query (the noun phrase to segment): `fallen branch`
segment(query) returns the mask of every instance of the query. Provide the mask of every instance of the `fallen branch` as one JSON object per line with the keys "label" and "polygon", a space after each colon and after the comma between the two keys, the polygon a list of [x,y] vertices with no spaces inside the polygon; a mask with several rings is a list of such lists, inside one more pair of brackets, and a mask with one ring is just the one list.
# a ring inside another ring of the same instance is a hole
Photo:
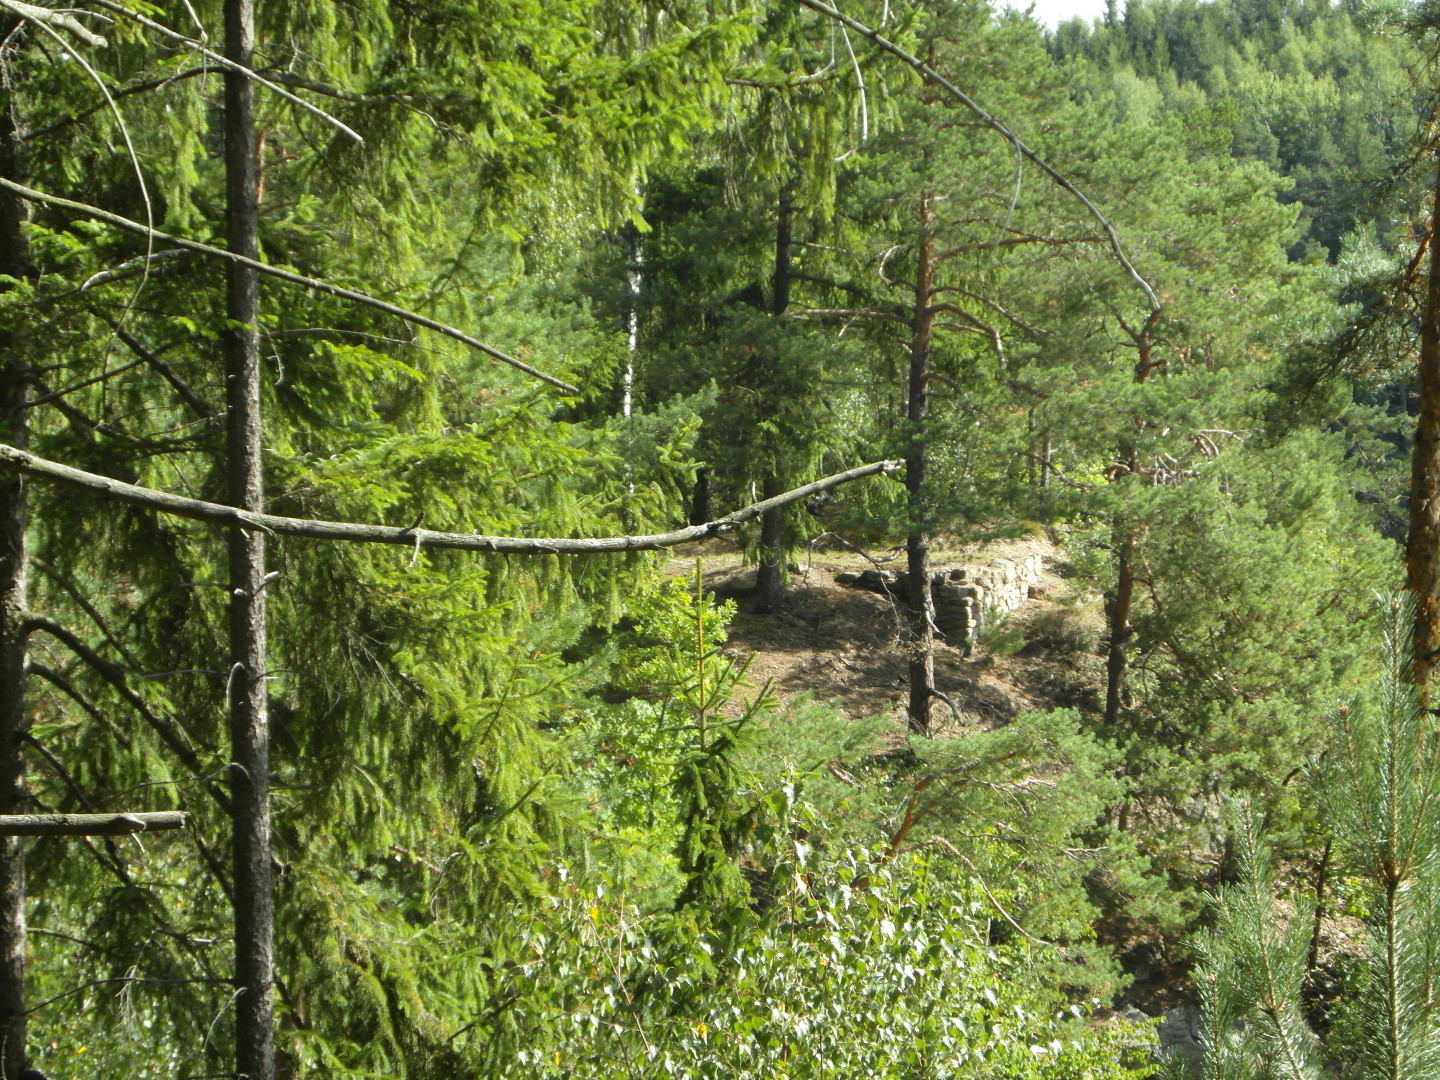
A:
{"label": "fallen branch", "polygon": [[[767,512],[854,480],[899,469],[900,461],[880,461],[839,473],[753,504],[713,521],[661,534],[588,538],[535,538],[440,532],[413,527],[400,527],[294,518],[255,512],[145,488],[43,459],[14,447],[0,443],[0,466],[58,483],[101,497],[177,516],[281,535],[411,547],[531,555],[554,554],[573,555],[662,549],[707,538],[757,518]],[[49,630],[42,620],[36,623]]]}
{"label": "fallen branch", "polygon": [[372,308],[449,337],[545,382],[567,393],[578,394],[578,389],[460,331],[437,321],[364,293],[258,261],[215,246],[167,234],[143,224],[94,206],[31,189],[0,176],[0,187],[24,198],[59,208],[70,210],[129,231],[212,257],[228,260],[248,267],[268,276]]}
{"label": "fallen branch", "polygon": [[799,4],[860,34],[908,65],[930,83],[941,87],[977,117],[985,125],[1009,141],[1022,156],[1034,164],[1059,186],[1077,199],[1104,230],[1116,259],[1145,294],[1152,313],[1158,313],[1162,306],[1154,289],[1137,271],[1125,253],[1116,229],[1087,196],[1072,182],[1042,158],[1003,123],[928,64],[864,24],[844,14],[822,0],[796,0]]}
{"label": "fallen branch", "polygon": [[107,836],[126,835],[142,832],[181,829],[188,823],[188,815],[183,811],[139,813],[11,815],[0,815],[0,836]]}

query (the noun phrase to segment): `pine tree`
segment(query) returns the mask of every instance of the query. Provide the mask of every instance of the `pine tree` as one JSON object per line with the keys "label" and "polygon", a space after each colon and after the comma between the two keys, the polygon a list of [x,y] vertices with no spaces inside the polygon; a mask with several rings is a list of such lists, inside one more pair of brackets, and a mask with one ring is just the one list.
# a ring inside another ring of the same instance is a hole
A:
{"label": "pine tree", "polygon": [[[1331,716],[1327,749],[1317,761],[1311,778],[1321,799],[1324,828],[1333,839],[1340,862],[1365,885],[1372,905],[1367,946],[1355,984],[1354,1023],[1333,1029],[1352,1033],[1354,1041],[1325,1045],[1324,1056],[1374,1080],[1405,1080],[1432,1075],[1440,1048],[1440,1019],[1434,994],[1435,960],[1440,944],[1435,902],[1435,857],[1440,846],[1440,760],[1428,711],[1423,707],[1409,656],[1414,607],[1409,597],[1387,599],[1385,661],[1374,698],[1339,707]],[[1220,894],[1217,924],[1200,971],[1211,1034],[1201,1076],[1277,1075],[1298,1078],[1319,1076],[1315,1036],[1302,1021],[1300,994],[1305,971],[1309,920],[1292,910],[1283,922],[1276,910],[1269,852],[1252,816],[1241,817],[1235,837],[1240,854],[1240,883]],[[1237,1034],[1229,1024],[1245,1016],[1257,1025]],[[1237,1054],[1251,1072],[1235,1072]]]}

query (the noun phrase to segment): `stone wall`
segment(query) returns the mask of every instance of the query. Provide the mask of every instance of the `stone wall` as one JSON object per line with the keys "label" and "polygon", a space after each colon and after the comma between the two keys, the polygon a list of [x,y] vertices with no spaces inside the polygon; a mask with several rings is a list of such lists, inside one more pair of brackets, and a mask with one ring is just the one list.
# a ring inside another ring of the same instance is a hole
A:
{"label": "stone wall", "polygon": [[[978,630],[997,614],[1014,612],[1030,597],[1040,581],[1044,570],[1043,557],[1037,552],[1016,559],[998,558],[985,565],[968,565],[936,570],[932,577],[932,593],[936,614],[936,627],[945,641],[962,649],[969,655]],[[907,595],[906,575],[873,568],[860,573],[836,574],[836,582],[889,596],[902,603]]]}

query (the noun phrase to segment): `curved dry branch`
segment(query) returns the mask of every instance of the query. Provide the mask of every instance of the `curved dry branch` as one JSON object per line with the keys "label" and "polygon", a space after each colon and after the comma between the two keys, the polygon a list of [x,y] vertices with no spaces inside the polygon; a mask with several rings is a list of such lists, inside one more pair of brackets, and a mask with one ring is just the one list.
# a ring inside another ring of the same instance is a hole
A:
{"label": "curved dry branch", "polygon": [[0,176],[0,186],[26,199],[78,213],[123,229],[212,257],[239,263],[268,276],[372,308],[451,338],[570,394],[579,394],[578,389],[460,331],[437,321],[364,293],[248,258],[215,246],[171,235],[94,206],[31,189]]}
{"label": "curved dry branch", "polygon": [[1163,307],[1154,289],[1136,269],[1126,254],[1117,231],[1108,219],[1076,185],[1042,158],[1003,123],[928,64],[864,24],[844,14],[822,0],[796,0],[799,4],[860,34],[908,65],[929,82],[942,88],[969,110],[984,124],[1011,142],[1019,154],[1033,163],[1053,181],[1079,201],[1105,232],[1116,259],[1145,295],[1151,312],[1158,313]]}
{"label": "curved dry branch", "polygon": [[[835,474],[743,508],[714,521],[662,534],[589,538],[529,538],[440,532],[424,529],[305,519],[250,512],[231,506],[197,500],[134,485],[53,462],[8,445],[0,444],[0,466],[106,498],[177,516],[280,535],[425,548],[526,555],[574,555],[662,549],[707,538],[757,518],[769,511],[804,499],[848,482],[898,469],[902,461],[880,461]],[[36,627],[57,633],[48,620],[34,620]]]}

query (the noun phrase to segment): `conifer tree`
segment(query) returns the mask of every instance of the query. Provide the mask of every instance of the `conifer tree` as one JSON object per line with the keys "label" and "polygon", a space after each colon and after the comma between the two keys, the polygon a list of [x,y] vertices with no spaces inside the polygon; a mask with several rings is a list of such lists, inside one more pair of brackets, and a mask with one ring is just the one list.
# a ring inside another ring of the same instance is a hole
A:
{"label": "conifer tree", "polygon": [[[111,661],[99,656],[84,643],[89,632],[63,638],[89,656],[88,673],[83,667],[77,678],[73,673],[68,679],[60,672],[51,671],[57,688],[68,686],[77,702],[92,703],[97,696],[102,703],[95,711],[100,718],[114,705],[105,699],[105,691],[97,691],[98,687],[109,686],[109,694],[118,694],[120,699],[141,712],[154,729],[169,739],[166,747],[180,759],[176,765],[199,784],[198,791],[214,790],[209,777],[224,760],[216,761],[209,756],[215,743],[210,738],[208,717],[214,707],[209,695],[215,687],[208,672],[216,666],[217,655],[211,651],[218,643],[212,631],[214,616],[219,614],[208,602],[202,587],[176,596],[172,575],[179,569],[184,578],[204,580],[215,576],[212,559],[203,538],[166,528],[145,530],[112,530],[113,516],[104,511],[90,513],[73,506],[65,508],[63,499],[59,504],[65,512],[51,515],[41,525],[40,535],[46,538],[53,559],[55,592],[46,592],[45,601],[54,607],[58,598],[62,607],[78,604],[80,617],[88,619],[93,613],[95,632],[102,635],[99,648],[105,652],[115,650],[117,660]],[[206,298],[214,284],[202,262],[191,265],[197,270],[182,287],[171,292],[167,299],[170,303],[160,303],[145,312],[145,318],[138,324],[132,321],[128,329],[123,324],[124,320],[134,318],[120,294],[111,292],[105,299],[117,301],[112,308],[103,303],[88,310],[72,304],[63,309],[74,324],[101,322],[113,312],[122,325],[116,336],[137,353],[137,371],[151,376],[151,380],[139,379],[137,384],[132,372],[130,386],[122,385],[121,393],[100,394],[96,400],[105,419],[95,422],[73,405],[74,397],[66,401],[66,395],[57,395],[50,407],[63,417],[59,428],[50,419],[52,412],[40,411],[51,446],[72,448],[95,454],[95,460],[103,460],[105,469],[142,477],[157,464],[168,459],[151,457],[153,441],[147,438],[135,438],[125,431],[126,422],[104,415],[122,398],[139,399],[149,415],[162,415],[173,406],[158,404],[172,394],[179,396],[191,411],[206,415],[205,398],[224,397],[224,388],[206,372],[206,336],[211,327],[187,340],[182,330],[183,347],[176,350],[173,341],[163,348],[170,350],[168,363],[159,356],[161,349],[147,348],[142,338],[167,332],[167,320],[183,319],[182,312],[207,311]],[[250,436],[257,434],[259,396],[253,376],[258,373],[256,346],[260,329],[272,334],[272,354],[298,378],[287,387],[283,365],[278,383],[265,389],[264,396],[274,396],[280,407],[266,427],[268,445],[300,450],[301,460],[293,465],[302,471],[305,446],[316,449],[325,443],[315,435],[324,427],[323,419],[339,420],[343,410],[339,408],[347,393],[353,395],[358,391],[366,393],[371,389],[363,378],[356,380],[350,372],[385,370],[388,360],[379,351],[356,348],[347,351],[342,347],[331,349],[322,342],[313,346],[307,341],[303,347],[292,348],[284,336],[289,330],[284,321],[261,324],[251,318],[234,320],[227,324],[220,319],[219,336],[234,339],[245,337],[249,333],[250,341],[243,343],[252,378],[247,382],[250,408],[245,412]],[[367,114],[371,122],[384,133],[385,121],[395,122],[399,133],[392,135],[392,145],[401,144],[415,136],[417,130],[434,132],[434,117],[422,118],[425,105],[440,107],[435,103],[449,91],[444,88],[443,78],[456,75],[452,68],[446,75],[434,69],[417,81],[423,83],[426,77],[437,79],[427,87],[420,88],[414,97],[408,92],[415,87],[398,87],[394,83],[372,94],[373,86],[354,90],[338,87],[323,79],[302,79],[296,84],[306,91],[341,103],[340,107]],[[707,38],[705,28],[693,34],[683,29],[667,44],[676,44],[676,50],[668,53],[663,46],[650,54],[653,63],[648,67],[643,64],[620,73],[620,79],[671,78],[685,79],[716,57],[724,54],[743,32],[735,27],[727,30],[722,20],[708,27],[715,33]],[[155,625],[144,620],[126,622],[123,611],[117,612],[112,599],[107,599],[103,593],[93,593],[94,603],[85,594],[98,578],[103,580],[107,567],[123,567],[121,573],[141,584],[141,588],[154,590],[140,603],[140,610],[151,613],[162,612],[171,627],[188,622],[193,627],[206,626],[204,633],[187,637],[164,636],[145,638]],[[98,269],[101,282],[115,281],[121,288],[135,282],[130,270],[144,266],[157,267],[164,264],[151,259],[142,241],[140,255],[136,257],[135,247],[113,237],[105,237],[94,248],[75,252],[79,266],[71,265],[68,269],[92,278]],[[334,331],[322,328],[321,333],[345,342],[347,335],[362,340],[376,342],[392,338],[394,329],[379,322],[345,320],[336,305],[295,303],[290,298],[277,295],[277,307],[287,313],[285,317],[306,326],[335,327]],[[270,198],[283,208],[284,193],[288,190],[295,195],[302,206],[312,199],[314,191],[327,190],[327,185],[344,178],[347,164],[344,160],[326,160],[326,154],[318,151],[311,158],[320,167],[308,176],[291,174],[288,185],[286,171],[278,165],[266,163],[264,171]],[[700,122],[704,118],[694,110],[693,95],[688,103],[671,96],[668,100],[677,104],[675,110],[656,116],[654,133],[637,138],[606,127],[600,120],[590,132],[597,137],[614,137],[627,142],[627,150],[643,162],[657,144],[663,143],[684,126]],[[180,136],[182,148],[177,157],[182,163],[180,174],[178,188],[171,188],[170,210],[182,224],[203,222],[203,217],[195,212],[195,204],[188,201],[195,193],[198,176],[207,172],[206,148],[188,132]],[[316,265],[317,249],[311,248],[303,213],[267,236],[268,254],[273,259],[278,252],[288,252],[291,258]],[[267,681],[271,700],[278,698],[288,704],[297,700],[293,693],[277,686],[284,678],[278,677],[261,663],[255,650],[250,649],[250,671],[252,678],[248,684],[248,698],[254,712],[265,708]],[[168,112],[169,104],[155,109],[143,95],[157,90],[179,96],[182,102],[194,103],[199,97],[186,97],[186,91],[201,88],[200,74],[188,72],[175,79],[150,80],[153,84],[148,91],[139,91],[131,103],[139,103],[139,112],[150,117]],[[193,448],[203,451],[189,458],[176,454],[167,460],[179,464],[184,475],[208,487],[212,483],[211,474],[207,475],[206,453],[212,455],[209,461],[225,460],[215,442],[203,437],[193,440]],[[289,117],[274,115],[267,120],[266,132],[269,155],[277,161],[283,160],[285,147],[305,146],[307,133],[289,125]],[[457,111],[449,116],[449,122],[460,125],[472,124],[477,132],[499,121],[499,113],[486,114],[475,98],[467,96],[462,86],[451,100]],[[118,543],[91,551],[67,550],[53,537],[67,527],[80,530],[93,529],[110,530],[110,536],[117,536]],[[249,1024],[249,1057],[272,1062],[268,1067],[273,1069],[273,1056],[263,1046],[265,1024],[263,1012],[268,1009],[268,992],[262,989],[259,993],[247,994],[247,999],[259,1012]],[[268,595],[272,603],[282,603],[282,610],[292,614],[296,609],[294,599],[284,595],[288,586],[269,581],[263,588],[255,581],[244,599],[252,602],[263,601]],[[153,684],[145,688],[146,694],[136,694],[128,684],[126,673],[143,673],[148,670],[178,671],[171,679],[173,689],[168,692]],[[525,185],[517,181],[506,191],[503,183],[497,183],[494,190],[486,193],[479,205],[472,203],[466,208],[481,216],[494,211]],[[53,143],[42,144],[45,171],[40,175],[43,186],[51,186],[64,175],[63,156]],[[365,441],[357,438],[364,427],[347,418],[342,426],[331,429],[339,438],[329,442],[331,447],[353,451]],[[93,777],[103,782],[91,788],[90,797],[103,798],[105,789],[122,787],[135,778],[150,783],[156,774],[126,777],[123,772],[101,773]],[[133,64],[139,56],[148,58],[142,43],[135,40],[134,28],[116,32],[123,46],[113,54],[123,63]],[[255,857],[255,865],[260,874],[268,875],[271,856],[268,844],[249,844],[248,855]],[[266,980],[262,927],[256,935],[258,963],[251,965],[257,987]],[[464,54],[464,48],[445,47],[432,50],[427,56],[441,68],[453,57]],[[94,175],[95,189],[103,192],[97,201],[105,201],[104,192],[111,190],[118,179],[101,171]],[[246,887],[240,901],[248,899],[261,906],[268,901],[263,883],[259,888]],[[303,654],[295,646],[295,637],[281,637],[279,655],[297,657]],[[535,441],[544,447],[539,453],[569,454],[562,440]],[[342,73],[354,57],[323,53],[334,66],[331,72]],[[557,38],[575,32],[564,20],[556,20],[547,26]],[[177,727],[166,715],[170,707],[192,712]],[[604,70],[614,79],[615,70],[608,57],[595,57],[596,70]],[[597,518],[575,513],[573,500],[569,510],[573,525],[578,528],[582,520],[592,525]],[[218,1002],[212,999],[209,1007],[200,1006],[208,1015],[200,1023],[200,1035],[205,1035],[204,1026],[217,1011]],[[76,363],[72,369],[72,378],[83,385],[92,374]],[[62,116],[59,121],[67,136],[75,135],[76,119]],[[117,252],[121,270],[114,273],[105,266],[111,252]],[[593,90],[595,100],[603,100],[615,89],[613,81],[605,88]],[[259,497],[255,487],[259,475],[251,468],[248,481],[252,497]],[[255,814],[264,808],[263,800],[253,801],[249,809],[251,823],[255,823]],[[252,151],[249,156],[252,177],[248,183],[253,192],[257,185],[254,179],[255,156],[252,137]],[[258,776],[261,785],[266,781],[268,770],[256,767],[250,770],[251,779]],[[257,459],[258,443],[252,438],[248,442],[252,467]],[[272,39],[261,46],[271,53],[286,46]],[[145,133],[163,146],[166,138],[156,128]],[[102,371],[94,385],[104,390],[111,378]],[[613,197],[613,189],[595,192],[602,204]],[[58,226],[57,233],[62,234],[68,222],[51,218],[46,224]],[[203,1044],[197,1036],[195,1043],[205,1054],[214,1041],[206,1037]],[[396,341],[400,353],[415,348],[415,342]],[[67,443],[65,424],[82,437]],[[342,266],[348,261],[331,259],[320,261],[320,265]],[[404,365],[396,364],[388,367],[393,386],[394,372],[407,370]],[[348,197],[356,198],[356,188],[337,185]],[[54,103],[61,109],[68,107],[69,101],[63,96],[57,96]],[[332,702],[328,710],[323,708],[311,715],[328,717],[334,711]],[[407,45],[401,44],[397,52],[390,53],[394,60],[400,60]],[[259,636],[252,632],[243,635],[251,645],[257,643]],[[201,837],[199,842],[202,865],[206,860],[204,854],[208,849]],[[273,485],[277,462],[272,462],[267,470]],[[387,139],[377,138],[371,141],[383,152]],[[371,42],[382,53],[386,47],[381,37]],[[450,29],[469,29],[462,18],[458,24],[452,22]],[[562,504],[553,516],[562,519],[568,509]],[[214,824],[200,815],[202,832]],[[214,205],[203,196],[197,200],[207,210]],[[86,260],[98,260],[101,265],[82,269]],[[62,273],[52,274],[51,281],[58,285],[64,278]],[[189,440],[175,439],[176,449],[181,445],[192,448]],[[90,742],[104,742],[99,732],[93,732]],[[72,592],[60,600],[61,583]],[[112,628],[117,625],[126,625],[128,633],[118,633]],[[313,14],[323,22],[330,16],[318,10]],[[286,1006],[293,1017],[296,1007],[293,998]],[[152,757],[145,765],[153,770],[159,764]],[[520,76],[513,80],[523,86],[530,76]],[[259,582],[266,581],[265,568],[259,567]],[[312,143],[321,151],[325,150],[324,139]],[[417,24],[409,29],[429,32],[428,27]],[[316,120],[317,129],[329,130],[325,122]],[[71,761],[71,767],[87,767],[83,761]],[[168,766],[160,766],[159,775],[164,776],[170,771]],[[616,185],[627,191],[631,188],[627,180]],[[208,869],[215,871],[219,865],[211,858]],[[344,476],[331,479],[342,488]],[[288,25],[277,17],[270,25]],[[197,910],[209,900],[197,898]],[[218,884],[225,885],[224,873],[218,875]],[[402,406],[406,404],[402,393],[396,400]],[[240,329],[237,324],[253,327],[249,332]],[[186,176],[185,171],[191,164],[196,170]],[[197,754],[191,747],[192,740],[200,747]],[[355,562],[350,569],[360,571],[362,566]],[[582,39],[591,32],[586,28],[580,32]],[[182,597],[194,603],[174,603]],[[183,1010],[175,1010],[175,1020],[179,1020]],[[232,125],[226,130],[233,135],[237,125]],[[252,193],[248,201],[253,205],[257,197]],[[147,531],[152,540],[148,545],[144,537]],[[235,690],[235,680],[229,680],[229,688]],[[253,290],[252,286],[244,285],[240,291]],[[58,758],[48,759],[63,768]],[[534,92],[532,79],[526,91]],[[434,515],[437,523],[444,523],[439,515]],[[164,701],[163,705],[151,704],[157,699]],[[540,140],[531,140],[531,146],[539,145]],[[564,531],[567,525],[562,523],[557,531]],[[240,784],[236,777],[230,776],[232,783]],[[197,992],[181,989],[177,994]],[[617,204],[611,201],[608,208],[613,210]],[[251,559],[248,564],[255,569],[255,560]],[[131,114],[132,128],[138,129]],[[194,423],[192,417],[180,422]],[[98,119],[103,127],[104,118],[102,114]],[[436,401],[433,397],[428,404],[432,407]],[[174,782],[167,779],[159,782],[166,784]],[[381,389],[381,397],[390,391]],[[248,630],[252,631],[256,628],[252,622]],[[251,724],[247,734],[254,734]],[[399,41],[407,40],[402,32]],[[577,574],[577,583],[584,577]],[[271,659],[272,670],[277,663]],[[184,943],[187,939],[182,936],[179,940]],[[188,981],[177,978],[176,983]],[[65,798],[75,797],[71,792]],[[298,343],[306,339],[295,339]]]}
{"label": "conifer tree", "polygon": [[[1440,953],[1440,924],[1436,917],[1435,857],[1440,848],[1440,753],[1409,662],[1414,601],[1393,596],[1385,600],[1385,655],[1374,696],[1336,709],[1330,720],[1328,745],[1310,777],[1321,799],[1324,829],[1333,839],[1342,864],[1364,885],[1371,908],[1366,952],[1360,958],[1354,1000],[1339,1007],[1353,1013],[1353,1022],[1331,1027],[1350,1038],[1324,1046],[1324,1058],[1370,1080],[1415,1080],[1433,1074],[1440,1049],[1440,1014],[1434,993],[1435,959]],[[1252,817],[1244,815],[1239,822],[1240,882],[1222,893],[1217,905],[1219,918],[1198,977],[1205,991],[1210,1034],[1200,1076],[1276,1075],[1303,1080],[1320,1075],[1316,1037],[1303,1022],[1300,999],[1309,922],[1300,911],[1283,919],[1276,907],[1270,855]],[[1257,1024],[1239,1033],[1230,1025],[1246,1016]]]}

